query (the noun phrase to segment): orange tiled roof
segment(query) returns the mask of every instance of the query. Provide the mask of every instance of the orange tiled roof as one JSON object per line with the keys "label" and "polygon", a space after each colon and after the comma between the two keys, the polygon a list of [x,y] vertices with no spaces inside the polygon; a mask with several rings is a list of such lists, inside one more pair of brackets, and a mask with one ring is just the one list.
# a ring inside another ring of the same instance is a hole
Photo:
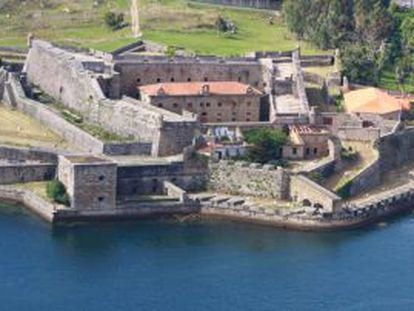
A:
{"label": "orange tiled roof", "polygon": [[381,90],[376,88],[370,87],[372,88],[368,88],[352,91],[344,94],[344,102],[347,112],[364,113],[370,113],[382,115],[402,110],[410,110],[410,104],[408,100],[396,98]]}
{"label": "orange tiled roof", "polygon": [[[137,87],[140,91],[151,96],[159,96],[163,95],[176,96],[194,96],[203,94],[216,95],[246,95],[244,94],[258,95],[262,94],[260,91],[248,85],[242,83],[230,81],[226,81],[222,82],[181,82],[161,83]],[[209,90],[206,92],[206,87]]]}

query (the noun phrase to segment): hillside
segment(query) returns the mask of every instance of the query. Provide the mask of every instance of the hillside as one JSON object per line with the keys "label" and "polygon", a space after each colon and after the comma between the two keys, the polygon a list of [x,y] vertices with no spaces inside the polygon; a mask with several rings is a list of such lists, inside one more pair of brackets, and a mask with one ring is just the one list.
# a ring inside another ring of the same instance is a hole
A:
{"label": "hillside", "polygon": [[[295,47],[297,42],[284,25],[283,19],[273,12],[205,5],[181,0],[141,0],[141,21],[144,38],[169,45],[175,45],[202,54],[236,55],[255,50],[287,50]],[[105,27],[103,20],[104,13],[110,10],[124,13],[129,21],[129,0],[118,0],[114,1],[104,0],[6,0],[0,10],[0,46],[25,46],[27,33],[32,32],[38,37],[66,45],[95,48],[110,51],[134,40],[129,27],[114,32]],[[214,24],[219,15],[232,20],[237,28],[237,33],[232,35],[218,34]],[[321,52],[304,43],[302,47],[304,52],[309,54]]]}

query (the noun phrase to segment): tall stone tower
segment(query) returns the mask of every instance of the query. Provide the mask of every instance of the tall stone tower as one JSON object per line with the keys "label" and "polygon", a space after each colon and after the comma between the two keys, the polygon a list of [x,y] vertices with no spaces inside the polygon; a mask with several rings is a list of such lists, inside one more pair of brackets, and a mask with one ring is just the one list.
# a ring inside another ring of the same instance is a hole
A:
{"label": "tall stone tower", "polygon": [[131,23],[133,35],[136,39],[137,38],[141,37],[142,34],[140,30],[139,10],[139,0],[131,0]]}

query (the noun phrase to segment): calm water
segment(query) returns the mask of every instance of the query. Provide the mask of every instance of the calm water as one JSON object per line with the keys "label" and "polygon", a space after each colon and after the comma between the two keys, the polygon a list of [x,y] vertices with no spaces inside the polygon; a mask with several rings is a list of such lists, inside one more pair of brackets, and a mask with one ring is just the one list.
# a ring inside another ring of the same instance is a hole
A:
{"label": "calm water", "polygon": [[16,208],[0,207],[0,310],[180,310],[414,310],[414,217],[410,215],[394,220],[385,227],[375,226],[365,230],[325,234],[292,232],[231,223],[196,222],[184,224],[162,221],[109,224],[91,224],[53,229],[40,220]]}

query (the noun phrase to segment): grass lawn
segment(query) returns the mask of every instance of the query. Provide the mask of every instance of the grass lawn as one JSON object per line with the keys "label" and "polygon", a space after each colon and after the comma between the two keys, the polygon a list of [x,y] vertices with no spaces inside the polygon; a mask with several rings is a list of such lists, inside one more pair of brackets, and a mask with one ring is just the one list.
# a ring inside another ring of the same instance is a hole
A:
{"label": "grass lawn", "polygon": [[28,147],[32,146],[35,147],[58,148],[64,149],[68,148],[68,144],[60,137],[35,120],[19,111],[12,110],[0,104],[0,144]]}
{"label": "grass lawn", "polygon": [[47,184],[49,182],[31,182],[27,183],[21,183],[12,185],[18,188],[28,190],[32,192],[41,198],[48,202],[53,203],[53,202],[47,195],[47,190],[46,192]]}
{"label": "grass lawn", "polygon": [[414,91],[414,80],[411,78],[407,79],[404,84],[400,86],[397,82],[395,78],[395,76],[394,69],[387,69],[389,70],[384,70],[381,74],[381,75],[378,87],[385,89],[390,90],[400,91],[408,93],[413,93]]}
{"label": "grass lawn", "polygon": [[[250,10],[199,4],[182,0],[141,0],[141,22],[144,39],[185,48],[199,54],[238,55],[253,51],[280,51],[293,49],[300,43],[304,54],[314,54],[323,52],[308,44],[297,42],[294,37],[287,29],[282,18],[269,11]],[[94,1],[76,0],[50,0],[47,8],[40,9],[40,0],[33,0],[20,3],[16,0],[11,0],[17,3],[12,10],[0,11],[0,46],[25,46],[27,33],[32,32],[38,37],[58,43],[69,45],[94,48],[109,51],[134,41],[129,27],[114,32],[106,28],[103,22],[103,16],[107,11],[112,10],[125,13],[127,21],[130,19],[129,14],[128,0],[104,1],[98,6],[93,5]],[[233,35],[218,34],[214,25],[218,15],[231,19],[237,27],[237,33]],[[273,24],[268,23],[271,17]]]}

